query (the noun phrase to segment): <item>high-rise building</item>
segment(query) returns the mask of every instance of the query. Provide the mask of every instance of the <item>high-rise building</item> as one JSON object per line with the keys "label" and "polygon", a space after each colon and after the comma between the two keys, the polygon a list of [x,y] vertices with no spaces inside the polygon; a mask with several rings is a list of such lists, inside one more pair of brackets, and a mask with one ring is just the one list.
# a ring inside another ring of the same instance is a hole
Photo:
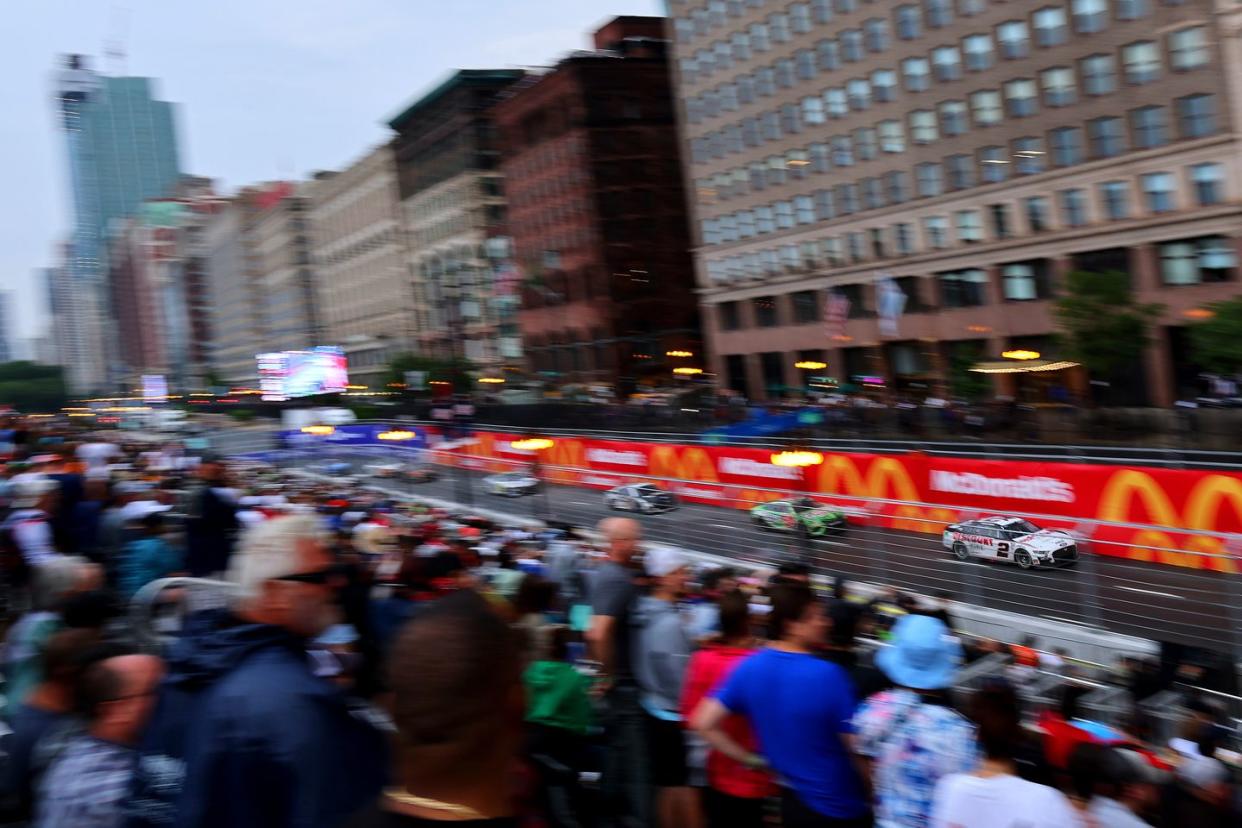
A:
{"label": "high-rise building", "polygon": [[262,312],[263,351],[305,350],[322,343],[316,303],[307,202],[302,192],[303,186],[280,181],[250,198],[253,221],[250,234],[253,269],[252,276],[257,284]]}
{"label": "high-rise building", "polygon": [[14,354],[14,348],[16,341],[13,325],[14,320],[13,309],[13,295],[11,291],[5,290],[0,290],[0,363],[9,362],[16,358]]}
{"label": "high-rise building", "polygon": [[1167,404],[1198,380],[1184,326],[1208,302],[1238,293],[1238,238],[1242,233],[1242,152],[1237,90],[1242,71],[1242,6],[1209,0],[1056,0],[1029,4],[986,0],[803,0],[799,2],[671,0],[679,98],[697,225],[697,270],[714,367],[724,383],[753,397],[776,396],[809,380],[796,361],[827,362],[813,373],[922,393],[942,393],[953,367],[1015,347],[1056,355],[1054,301],[1072,270],[1128,272],[1136,299],[1165,305],[1142,364],[1126,387],[1155,404]]}
{"label": "high-rise building", "polygon": [[57,331],[70,358],[65,362],[70,389],[80,392],[107,386],[118,379],[119,368],[109,357],[115,351],[106,284],[108,233],[114,221],[132,216],[144,199],[169,195],[177,183],[179,166],[172,104],[154,98],[149,78],[101,76],[89,69],[82,55],[69,55],[56,79],[55,88],[60,126],[66,137],[74,218],[68,266],[75,285],[67,300],[64,327]]}
{"label": "high-rise building", "polygon": [[392,143],[396,161],[403,222],[409,247],[408,266],[412,279],[417,351],[421,354],[463,358],[485,367],[518,366],[522,357],[514,303],[496,300],[495,284],[510,265],[511,245],[505,226],[506,214],[498,145],[492,111],[500,93],[525,76],[522,70],[459,70],[388,122],[396,134]]}
{"label": "high-rise building", "polygon": [[324,344],[340,345],[346,353],[351,378],[363,383],[381,381],[393,356],[413,349],[413,288],[409,277],[403,226],[401,222],[396,169],[392,148],[386,144],[376,148],[342,171],[318,173],[306,186],[318,304]]}
{"label": "high-rise building", "polygon": [[215,380],[225,385],[255,387],[258,377],[255,355],[263,351],[263,317],[258,288],[252,276],[247,237],[250,221],[246,199],[239,194],[208,219],[203,230],[203,249],[212,342],[209,359],[210,371]]}
{"label": "high-rise building", "polygon": [[507,91],[494,109],[503,147],[503,171],[518,277],[501,283],[507,292],[522,295],[520,325],[527,364],[534,372],[563,381],[597,381],[630,391],[644,379],[666,384],[674,379],[671,368],[687,359],[666,357],[668,351],[689,352],[701,359],[697,304],[677,131],[671,94],[663,17],[618,17],[594,33],[594,50],[573,52],[545,74],[527,78]]}

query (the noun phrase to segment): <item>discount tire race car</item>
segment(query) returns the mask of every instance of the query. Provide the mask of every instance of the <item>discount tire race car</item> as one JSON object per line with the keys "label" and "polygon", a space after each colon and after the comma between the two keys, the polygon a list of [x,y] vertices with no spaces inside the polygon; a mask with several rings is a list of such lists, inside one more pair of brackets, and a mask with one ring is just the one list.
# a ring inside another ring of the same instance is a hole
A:
{"label": "discount tire race car", "polygon": [[990,517],[950,525],[943,531],[942,545],[961,561],[976,559],[1014,563],[1023,569],[1074,565],[1078,559],[1078,545],[1074,536],[1063,530],[1044,529],[1026,520],[1012,517]]}
{"label": "discount tire race car", "polygon": [[506,472],[489,476],[484,479],[485,488],[490,494],[511,497],[517,497],[534,494],[539,488],[540,484],[537,478],[525,472]]}
{"label": "discount tire race car", "polygon": [[604,503],[609,509],[632,511],[648,514],[670,511],[677,508],[677,499],[673,494],[652,483],[644,483],[619,486],[604,492]]}
{"label": "discount tire race car", "polygon": [[811,537],[817,537],[844,530],[848,524],[845,513],[838,509],[817,502],[810,498],[789,498],[759,504],[750,510],[751,521],[759,528],[772,531],[796,533],[800,523]]}

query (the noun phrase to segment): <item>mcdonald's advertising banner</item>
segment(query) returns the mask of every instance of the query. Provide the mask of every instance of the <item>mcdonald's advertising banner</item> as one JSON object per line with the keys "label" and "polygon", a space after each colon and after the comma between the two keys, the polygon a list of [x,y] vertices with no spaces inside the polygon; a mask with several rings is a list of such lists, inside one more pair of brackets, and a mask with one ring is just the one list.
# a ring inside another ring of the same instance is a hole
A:
{"label": "mcdonald's advertising banner", "polygon": [[[942,458],[923,455],[825,454],[823,465],[801,469],[771,465],[769,450],[728,447],[620,442],[582,438],[557,438],[551,448],[536,452],[512,448],[519,435],[482,432],[456,456],[440,459],[479,470],[500,471],[529,467],[538,461],[544,480],[599,489],[653,478],[688,502],[740,509],[798,492],[846,508],[853,523],[938,535],[947,523],[989,515],[1041,515],[1047,527],[1069,529],[1087,540],[1086,548],[1094,553],[1194,568],[1235,572],[1242,549],[1242,475],[1221,472],[1045,462]],[[1100,524],[1136,524],[1129,527]]]}

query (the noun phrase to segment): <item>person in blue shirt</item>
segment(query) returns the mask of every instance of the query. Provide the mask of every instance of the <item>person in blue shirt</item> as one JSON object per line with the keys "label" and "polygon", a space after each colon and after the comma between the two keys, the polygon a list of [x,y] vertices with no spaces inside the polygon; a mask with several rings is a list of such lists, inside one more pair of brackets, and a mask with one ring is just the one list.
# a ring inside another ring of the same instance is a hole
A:
{"label": "person in blue shirt", "polygon": [[182,568],[182,555],[163,536],[164,527],[162,513],[154,512],[140,519],[141,533],[139,538],[126,544],[121,558],[118,588],[123,597],[129,598],[148,583],[168,576]]}
{"label": "person in blue shirt", "polygon": [[[773,589],[769,646],[744,660],[713,695],[703,701],[693,715],[692,724],[717,751],[752,768],[769,767],[783,784],[781,800],[782,827],[787,828],[862,828],[872,823],[864,782],[846,744],[856,705],[849,676],[844,669],[819,657],[816,652],[824,643],[828,625],[826,613],[808,585],[787,582]],[[730,713],[745,717],[755,731],[763,755],[751,753],[728,736],[721,725]]]}

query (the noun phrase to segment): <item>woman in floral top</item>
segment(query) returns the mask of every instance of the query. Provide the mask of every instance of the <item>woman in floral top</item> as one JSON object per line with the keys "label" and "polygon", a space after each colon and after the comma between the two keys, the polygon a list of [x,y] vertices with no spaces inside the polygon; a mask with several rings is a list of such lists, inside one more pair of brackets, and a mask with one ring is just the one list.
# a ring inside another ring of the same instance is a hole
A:
{"label": "woman in floral top", "polygon": [[878,828],[903,828],[928,825],[934,788],[943,775],[973,770],[979,761],[974,724],[948,706],[945,693],[961,660],[960,645],[940,619],[922,615],[903,617],[894,627],[891,645],[878,653],[876,661],[898,688],[873,695],[860,707],[854,719],[854,750],[871,763]]}

